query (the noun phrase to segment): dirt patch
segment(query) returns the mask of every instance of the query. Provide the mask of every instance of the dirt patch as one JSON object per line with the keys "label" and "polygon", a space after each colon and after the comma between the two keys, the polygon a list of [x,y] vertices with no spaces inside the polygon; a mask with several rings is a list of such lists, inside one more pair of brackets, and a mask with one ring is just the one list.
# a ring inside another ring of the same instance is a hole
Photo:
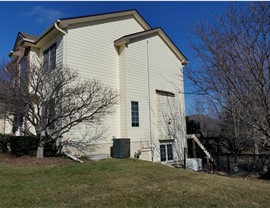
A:
{"label": "dirt patch", "polygon": [[71,160],[63,157],[45,157],[41,159],[35,158],[37,157],[23,156],[17,157],[10,154],[0,154],[0,164],[2,164],[10,166],[17,166],[21,167],[28,166],[49,166],[56,165],[71,164],[75,162]]}

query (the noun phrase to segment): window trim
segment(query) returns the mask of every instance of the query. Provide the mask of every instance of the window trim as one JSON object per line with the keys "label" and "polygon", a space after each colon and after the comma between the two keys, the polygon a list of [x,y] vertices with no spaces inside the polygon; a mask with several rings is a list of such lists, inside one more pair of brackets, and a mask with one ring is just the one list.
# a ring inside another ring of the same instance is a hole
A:
{"label": "window trim", "polygon": [[169,91],[160,90],[156,89],[156,94],[163,96],[171,97],[175,97],[175,94]]}
{"label": "window trim", "polygon": [[[137,101],[132,101],[130,102],[131,104],[131,127],[140,127],[139,111],[139,102]],[[137,111],[133,111],[133,106],[134,108],[133,104],[137,104],[138,105],[134,107],[137,107]],[[133,119],[136,118],[136,120]],[[137,115],[134,115],[135,114]]]}
{"label": "window trim", "polygon": [[[50,70],[51,69],[56,67],[57,57],[57,44],[56,42],[54,43],[44,50],[43,51],[43,63],[44,67],[46,65],[45,60],[45,53],[48,53],[47,63],[48,61],[47,66]],[[52,67],[51,60],[51,52],[53,49],[54,47],[55,49],[55,53],[54,58],[55,56],[54,61],[55,59],[54,64]]]}
{"label": "window trim", "polygon": [[[163,142],[161,143],[160,144],[160,161],[162,162],[166,162],[164,163],[168,162],[172,162],[174,159],[173,143],[171,142]],[[165,147],[165,160],[162,160],[162,158],[161,154],[162,156],[161,147],[163,144]],[[170,151],[172,158],[173,159],[167,159],[169,158],[168,149],[168,145],[171,145],[171,153]]]}

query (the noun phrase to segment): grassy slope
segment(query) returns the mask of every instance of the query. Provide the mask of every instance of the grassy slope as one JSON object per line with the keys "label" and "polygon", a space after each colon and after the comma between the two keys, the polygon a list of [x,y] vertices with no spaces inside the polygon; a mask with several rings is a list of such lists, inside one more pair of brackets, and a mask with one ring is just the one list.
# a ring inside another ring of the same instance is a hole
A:
{"label": "grassy slope", "polygon": [[43,167],[8,167],[0,164],[0,207],[110,207],[270,207],[270,183],[260,183],[257,181],[249,181],[199,173],[172,168],[157,164],[135,160],[106,160],[97,162],[91,162],[83,164],[77,164]]}

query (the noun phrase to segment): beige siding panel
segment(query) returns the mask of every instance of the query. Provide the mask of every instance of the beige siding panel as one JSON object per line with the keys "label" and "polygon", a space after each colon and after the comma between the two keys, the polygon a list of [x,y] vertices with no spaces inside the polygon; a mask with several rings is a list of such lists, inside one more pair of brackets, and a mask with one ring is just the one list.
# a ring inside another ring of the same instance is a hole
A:
{"label": "beige siding panel", "polygon": [[120,137],[122,138],[126,138],[127,136],[127,119],[126,112],[127,114],[126,103],[126,71],[125,52],[125,47],[123,46],[121,46],[119,50],[119,73],[120,91]]}
{"label": "beige siding panel", "polygon": [[125,19],[121,18],[121,19],[109,22],[103,21],[99,21],[92,23],[87,23],[71,26],[68,31],[67,46],[67,64],[72,67],[78,70],[82,77],[93,78],[97,78],[104,82],[112,87],[119,89],[119,56],[117,51],[114,45],[114,41],[119,38],[123,36],[128,34],[137,32],[142,31],[141,27],[133,18]]}
{"label": "beige siding panel", "polygon": [[59,65],[63,65],[63,35],[60,35],[57,39],[57,43],[56,58],[56,64]]}
{"label": "beige siding panel", "polygon": [[12,126],[6,119],[2,118],[0,118],[0,134],[11,134],[12,132]]}
{"label": "beige siding panel", "polygon": [[[144,29],[132,18],[118,18],[111,20],[105,20],[88,23],[77,24],[69,26],[66,42],[66,64],[78,71],[80,76],[86,79],[91,79],[93,78],[101,80],[101,82],[116,90],[123,95],[125,91],[124,83],[121,84],[120,79],[123,79],[124,73],[120,74],[120,67],[121,63],[124,68],[123,58],[121,61],[121,54],[119,58],[119,53],[114,45],[114,41],[125,35],[142,31]],[[125,113],[125,107],[120,109],[119,105],[115,113],[107,118],[104,125],[108,128],[108,133],[107,142],[111,142],[112,137],[114,136],[118,138],[125,136],[124,124],[121,133],[120,126],[120,119],[124,122],[123,118]],[[120,96],[120,103],[125,102],[123,97]],[[120,85],[123,87],[120,91]]]}
{"label": "beige siding panel", "polygon": [[[181,123],[183,134],[181,140],[184,146],[185,141],[184,132],[184,100],[183,95],[178,93],[180,88],[182,92],[183,84],[180,78],[182,75],[182,66],[180,62],[158,35],[144,40],[129,44],[126,50],[126,74],[127,106],[127,126],[127,135],[133,142],[143,140],[148,140],[150,143],[150,127],[149,112],[148,79],[148,69],[150,73],[149,80],[150,78],[151,121],[152,137],[154,142],[153,147],[155,148],[154,155],[154,160],[159,161],[159,148],[158,135],[160,131],[158,130],[157,115],[156,90],[162,90],[175,93],[181,115]],[[139,101],[140,127],[131,127],[131,101]]]}
{"label": "beige siding panel", "polygon": [[30,66],[38,64],[40,64],[40,60],[41,61],[39,56],[40,52],[40,50],[36,48],[31,48],[30,55]]}

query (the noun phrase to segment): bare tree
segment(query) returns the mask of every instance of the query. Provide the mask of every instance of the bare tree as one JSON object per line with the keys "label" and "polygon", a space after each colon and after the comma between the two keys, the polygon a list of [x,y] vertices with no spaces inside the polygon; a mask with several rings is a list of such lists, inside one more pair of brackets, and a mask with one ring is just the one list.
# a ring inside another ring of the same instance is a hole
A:
{"label": "bare tree", "polygon": [[250,149],[253,145],[256,140],[255,140],[259,135],[256,130],[257,129],[252,128],[251,129],[249,125],[245,125],[249,122],[242,122],[241,119],[242,117],[243,119],[242,110],[241,106],[232,112],[225,109],[221,112],[220,117],[219,123],[220,131],[221,142],[223,146],[224,147],[228,150],[229,150],[231,154],[235,155],[235,163],[237,159],[237,155],[246,150]]}
{"label": "bare tree", "polygon": [[[44,145],[49,142],[55,141],[66,133],[73,129],[80,124],[83,124],[91,127],[96,126],[102,123],[103,119],[114,111],[114,107],[118,100],[118,95],[116,91],[104,85],[99,80],[93,80],[81,79],[75,71],[69,68],[60,66],[51,68],[47,66],[33,65],[26,70],[21,70],[13,75],[12,63],[6,68],[9,73],[5,77],[11,76],[12,83],[6,81],[6,96],[10,107],[9,112],[14,124],[14,131],[20,131],[26,134],[31,134],[35,136],[39,143],[36,156],[42,158],[44,153]],[[77,142],[69,141],[73,146],[82,146],[83,140],[78,140]],[[90,141],[97,139],[95,134],[83,144],[85,145]]]}
{"label": "bare tree", "polygon": [[[192,124],[192,121],[195,126],[194,132],[195,131],[196,133],[200,133],[205,137],[216,137],[220,135],[219,120],[219,113],[215,106],[212,102],[212,100],[207,98],[203,96],[199,96],[193,100],[193,111],[191,115],[187,117],[187,122],[191,122],[191,123],[188,124]],[[192,130],[192,129],[189,129],[189,131]],[[192,125],[190,127],[192,128]]]}
{"label": "bare tree", "polygon": [[[187,74],[195,85],[198,93],[203,94],[212,99],[220,113],[226,111],[226,118],[232,126],[223,129],[233,129],[233,138],[249,138],[253,135],[260,136],[261,141],[270,140],[270,2],[256,2],[243,5],[236,4],[228,9],[221,15],[215,17],[212,23],[199,23],[194,26],[195,34],[200,40],[193,48],[201,60],[201,66],[199,70],[188,69]],[[252,129],[248,134],[244,134],[244,129]],[[240,145],[240,140],[236,142]],[[227,132],[232,136],[231,132]]]}
{"label": "bare tree", "polygon": [[[162,158],[163,157],[167,157],[167,159],[171,156],[170,160],[173,160],[178,163],[182,164],[184,160],[184,149],[186,146],[186,131],[185,133],[186,126],[184,122],[185,121],[184,116],[184,112],[182,111],[182,107],[180,102],[178,102],[178,95],[170,94],[160,96],[158,106],[159,106],[157,118],[157,124],[158,124],[157,128],[159,131],[159,135],[160,141],[159,145],[155,144],[156,153]],[[162,145],[167,144],[166,151],[163,151],[163,156],[162,156],[162,152],[161,148]],[[164,155],[164,153],[167,154],[168,155]]]}

